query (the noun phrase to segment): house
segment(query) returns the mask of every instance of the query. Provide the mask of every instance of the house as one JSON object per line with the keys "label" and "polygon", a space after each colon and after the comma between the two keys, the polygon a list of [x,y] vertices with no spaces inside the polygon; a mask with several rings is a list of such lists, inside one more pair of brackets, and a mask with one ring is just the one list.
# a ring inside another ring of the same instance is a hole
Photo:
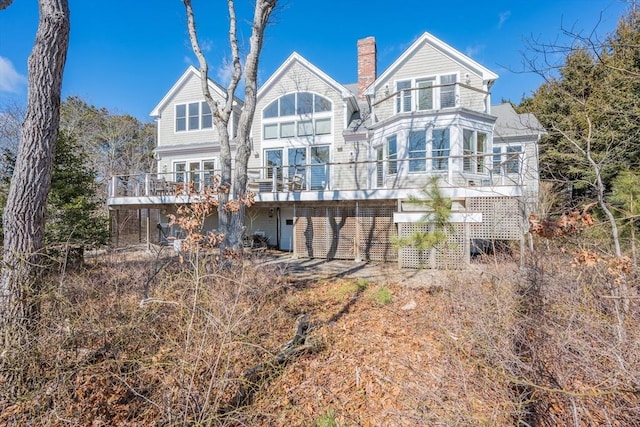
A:
{"label": "house", "polygon": [[[544,131],[533,115],[517,113],[510,104],[491,106],[491,87],[499,76],[429,33],[424,33],[381,74],[377,73],[376,42],[372,36],[358,41],[358,80],[356,84],[343,85],[295,52],[259,87],[255,117],[252,126],[253,151],[249,162],[250,190],[256,193],[256,204],[246,212],[246,235],[259,235],[272,246],[301,257],[396,261],[403,267],[458,267],[469,262],[473,242],[503,240],[521,241],[525,232],[524,218],[535,206],[538,188],[537,143]],[[211,114],[200,91],[199,71],[190,66],[152,112],[158,123],[158,172],[126,181],[129,193],[123,192],[121,180],[114,178],[108,203],[114,215],[114,230],[125,230],[123,218],[140,231],[146,229],[147,240],[156,238],[150,226],[154,221],[161,224],[178,203],[190,202],[175,192],[176,183],[201,187],[216,170],[219,153],[215,129],[211,126]],[[429,210],[408,201],[430,182],[436,176],[441,193],[453,201],[447,242],[424,254],[410,247],[394,248],[394,237],[431,229]],[[208,82],[215,95],[224,98],[224,92],[216,83]],[[161,227],[159,239],[178,232]],[[216,228],[215,216],[205,226]],[[238,120],[230,121],[231,135]],[[243,105],[237,99],[236,115]]]}

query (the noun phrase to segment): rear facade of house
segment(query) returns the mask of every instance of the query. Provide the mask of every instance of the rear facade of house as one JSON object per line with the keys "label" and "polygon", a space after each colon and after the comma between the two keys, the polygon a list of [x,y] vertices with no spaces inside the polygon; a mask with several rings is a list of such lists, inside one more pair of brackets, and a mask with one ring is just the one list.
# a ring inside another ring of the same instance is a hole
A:
{"label": "rear facade of house", "polygon": [[[396,261],[403,267],[457,268],[469,264],[471,253],[496,241],[523,241],[526,214],[535,207],[538,192],[537,143],[543,131],[534,116],[516,113],[510,104],[491,105],[491,88],[498,76],[475,61],[426,32],[386,69],[378,75],[375,38],[369,37],[358,41],[358,83],[344,85],[338,82],[295,52],[260,86],[255,115],[251,130],[253,147],[249,165],[249,190],[255,193],[256,204],[247,210],[245,225],[248,241],[259,240],[300,257],[381,261]],[[112,177],[109,202],[116,242],[132,239],[161,242],[180,238],[180,230],[168,226],[166,217],[181,203],[189,203],[188,196],[176,194],[176,188],[204,189],[219,167],[219,142],[209,109],[200,91],[200,73],[190,66],[152,111],[158,125],[157,172],[140,177]],[[430,207],[409,202],[436,177],[439,191],[453,202],[447,241],[426,252],[409,247],[397,248],[394,244],[395,237],[434,229],[429,222]],[[243,102],[237,100],[229,131],[233,136]],[[215,82],[208,82],[215,96],[224,99],[225,93]],[[218,222],[214,214],[204,226],[214,230]]]}

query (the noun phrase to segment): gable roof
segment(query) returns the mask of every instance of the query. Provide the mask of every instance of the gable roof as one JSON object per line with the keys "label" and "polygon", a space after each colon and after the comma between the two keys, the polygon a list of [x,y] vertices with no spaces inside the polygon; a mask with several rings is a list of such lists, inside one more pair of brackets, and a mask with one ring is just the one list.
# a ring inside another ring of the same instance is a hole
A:
{"label": "gable roof", "polygon": [[257,93],[257,97],[260,98],[262,94],[285,75],[287,71],[294,63],[298,63],[317,76],[317,77],[340,93],[343,99],[354,98],[355,103],[355,94],[315,66],[296,52],[293,52],[284,62],[259,88]]}
{"label": "gable roof", "polygon": [[385,80],[399,68],[401,67],[408,58],[424,44],[427,44],[437,51],[445,55],[482,78],[483,81],[491,82],[497,79],[498,75],[466,55],[427,32],[425,32],[404,51],[402,55],[395,60],[363,93],[367,95],[373,95],[374,89],[380,82]]}
{"label": "gable roof", "polygon": [[[199,70],[192,65],[190,65],[162,99],[154,108],[149,115],[153,117],[160,117],[160,112],[173,97],[182,87],[187,82],[190,77],[195,77],[199,79],[201,75]],[[209,88],[222,99],[226,99],[227,96],[226,91],[221,85],[209,79]],[[242,101],[236,97],[235,102],[241,105]]]}

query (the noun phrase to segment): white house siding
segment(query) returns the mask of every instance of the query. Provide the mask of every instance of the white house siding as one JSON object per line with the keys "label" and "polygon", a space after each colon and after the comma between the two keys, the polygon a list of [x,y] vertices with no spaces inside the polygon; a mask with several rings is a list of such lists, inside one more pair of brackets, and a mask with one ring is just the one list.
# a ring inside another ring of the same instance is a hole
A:
{"label": "white house siding", "polygon": [[190,75],[183,84],[179,91],[165,104],[164,108],[161,112],[161,117],[158,121],[158,132],[163,137],[159,139],[158,147],[173,146],[183,144],[187,144],[210,143],[219,140],[217,132],[214,127],[210,129],[194,131],[175,132],[175,105],[199,101],[204,101],[204,97],[202,93],[200,78],[194,75]]}
{"label": "white house siding", "polygon": [[[172,97],[165,102],[160,111],[160,116],[157,120],[158,138],[158,172],[171,172],[173,168],[173,163],[177,161],[205,160],[216,159],[216,168],[218,168],[219,138],[215,125],[211,128],[200,130],[175,132],[175,107],[179,104],[186,104],[194,102],[204,102],[199,75],[190,73],[179,88],[175,92]],[[240,108],[234,108],[233,116],[230,124],[232,137],[235,133],[234,129],[237,125]],[[215,90],[211,90],[212,95],[217,98],[220,102],[224,102]],[[172,149],[172,152],[168,153],[162,150]],[[173,151],[181,150],[179,154]]]}
{"label": "white house siding", "polygon": [[271,246],[276,246],[278,242],[278,207],[259,207],[254,205],[248,208],[245,212],[245,221],[246,229],[245,233],[247,236],[251,236],[255,234],[261,234],[268,238],[268,244]]}
{"label": "white house siding", "polygon": [[[376,119],[381,121],[395,114],[395,96],[381,102],[388,95],[385,93],[394,94],[396,81],[412,79],[456,73],[458,83],[465,83],[467,74],[469,75],[470,85],[479,89],[483,88],[482,78],[471,71],[425,42],[413,54],[407,57],[404,63],[395,72],[390,74],[387,78],[376,83],[374,103],[378,103],[374,108]],[[484,112],[484,94],[466,89],[459,88],[459,101],[462,106]]]}
{"label": "white house siding", "polygon": [[[341,93],[297,61],[293,61],[288,69],[284,71],[279,81],[273,83],[266,92],[262,93],[257,103],[254,121],[252,127],[253,149],[254,155],[250,158],[249,168],[263,168],[265,164],[264,153],[266,149],[303,147],[325,145],[330,145],[330,163],[350,162],[350,154],[353,150],[352,146],[345,144],[342,135],[347,117],[346,105]],[[276,99],[284,95],[297,92],[311,92],[327,98],[332,102],[332,131],[329,135],[283,138],[264,140],[262,114],[264,108]]]}

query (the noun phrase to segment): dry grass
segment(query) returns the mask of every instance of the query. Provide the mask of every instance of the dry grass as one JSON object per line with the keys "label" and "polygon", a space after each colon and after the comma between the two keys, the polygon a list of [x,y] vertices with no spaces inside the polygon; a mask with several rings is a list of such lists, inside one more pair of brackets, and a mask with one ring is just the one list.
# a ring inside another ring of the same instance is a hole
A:
{"label": "dry grass", "polygon": [[[571,256],[548,249],[554,257],[532,260],[524,271],[504,259],[475,266],[472,272],[426,272],[422,287],[407,287],[401,277],[381,281],[348,279],[298,280],[281,265],[251,259],[232,271],[217,271],[201,259],[181,266],[175,260],[156,275],[154,271],[168,259],[117,254],[98,255],[84,272],[56,277],[43,299],[43,319],[38,337],[39,354],[25,355],[24,368],[33,372],[34,381],[21,400],[0,408],[0,425],[76,426],[127,425],[367,426],[442,425],[450,426],[567,425],[637,425],[640,366],[640,300],[608,298],[617,289],[615,280],[627,280],[629,296],[638,295],[631,272],[623,272],[604,260],[571,266]],[[272,358],[295,331],[296,320],[305,313],[312,322],[313,350],[273,369],[261,384],[249,385],[242,378],[247,370]],[[238,401],[240,390],[249,398]]]}

